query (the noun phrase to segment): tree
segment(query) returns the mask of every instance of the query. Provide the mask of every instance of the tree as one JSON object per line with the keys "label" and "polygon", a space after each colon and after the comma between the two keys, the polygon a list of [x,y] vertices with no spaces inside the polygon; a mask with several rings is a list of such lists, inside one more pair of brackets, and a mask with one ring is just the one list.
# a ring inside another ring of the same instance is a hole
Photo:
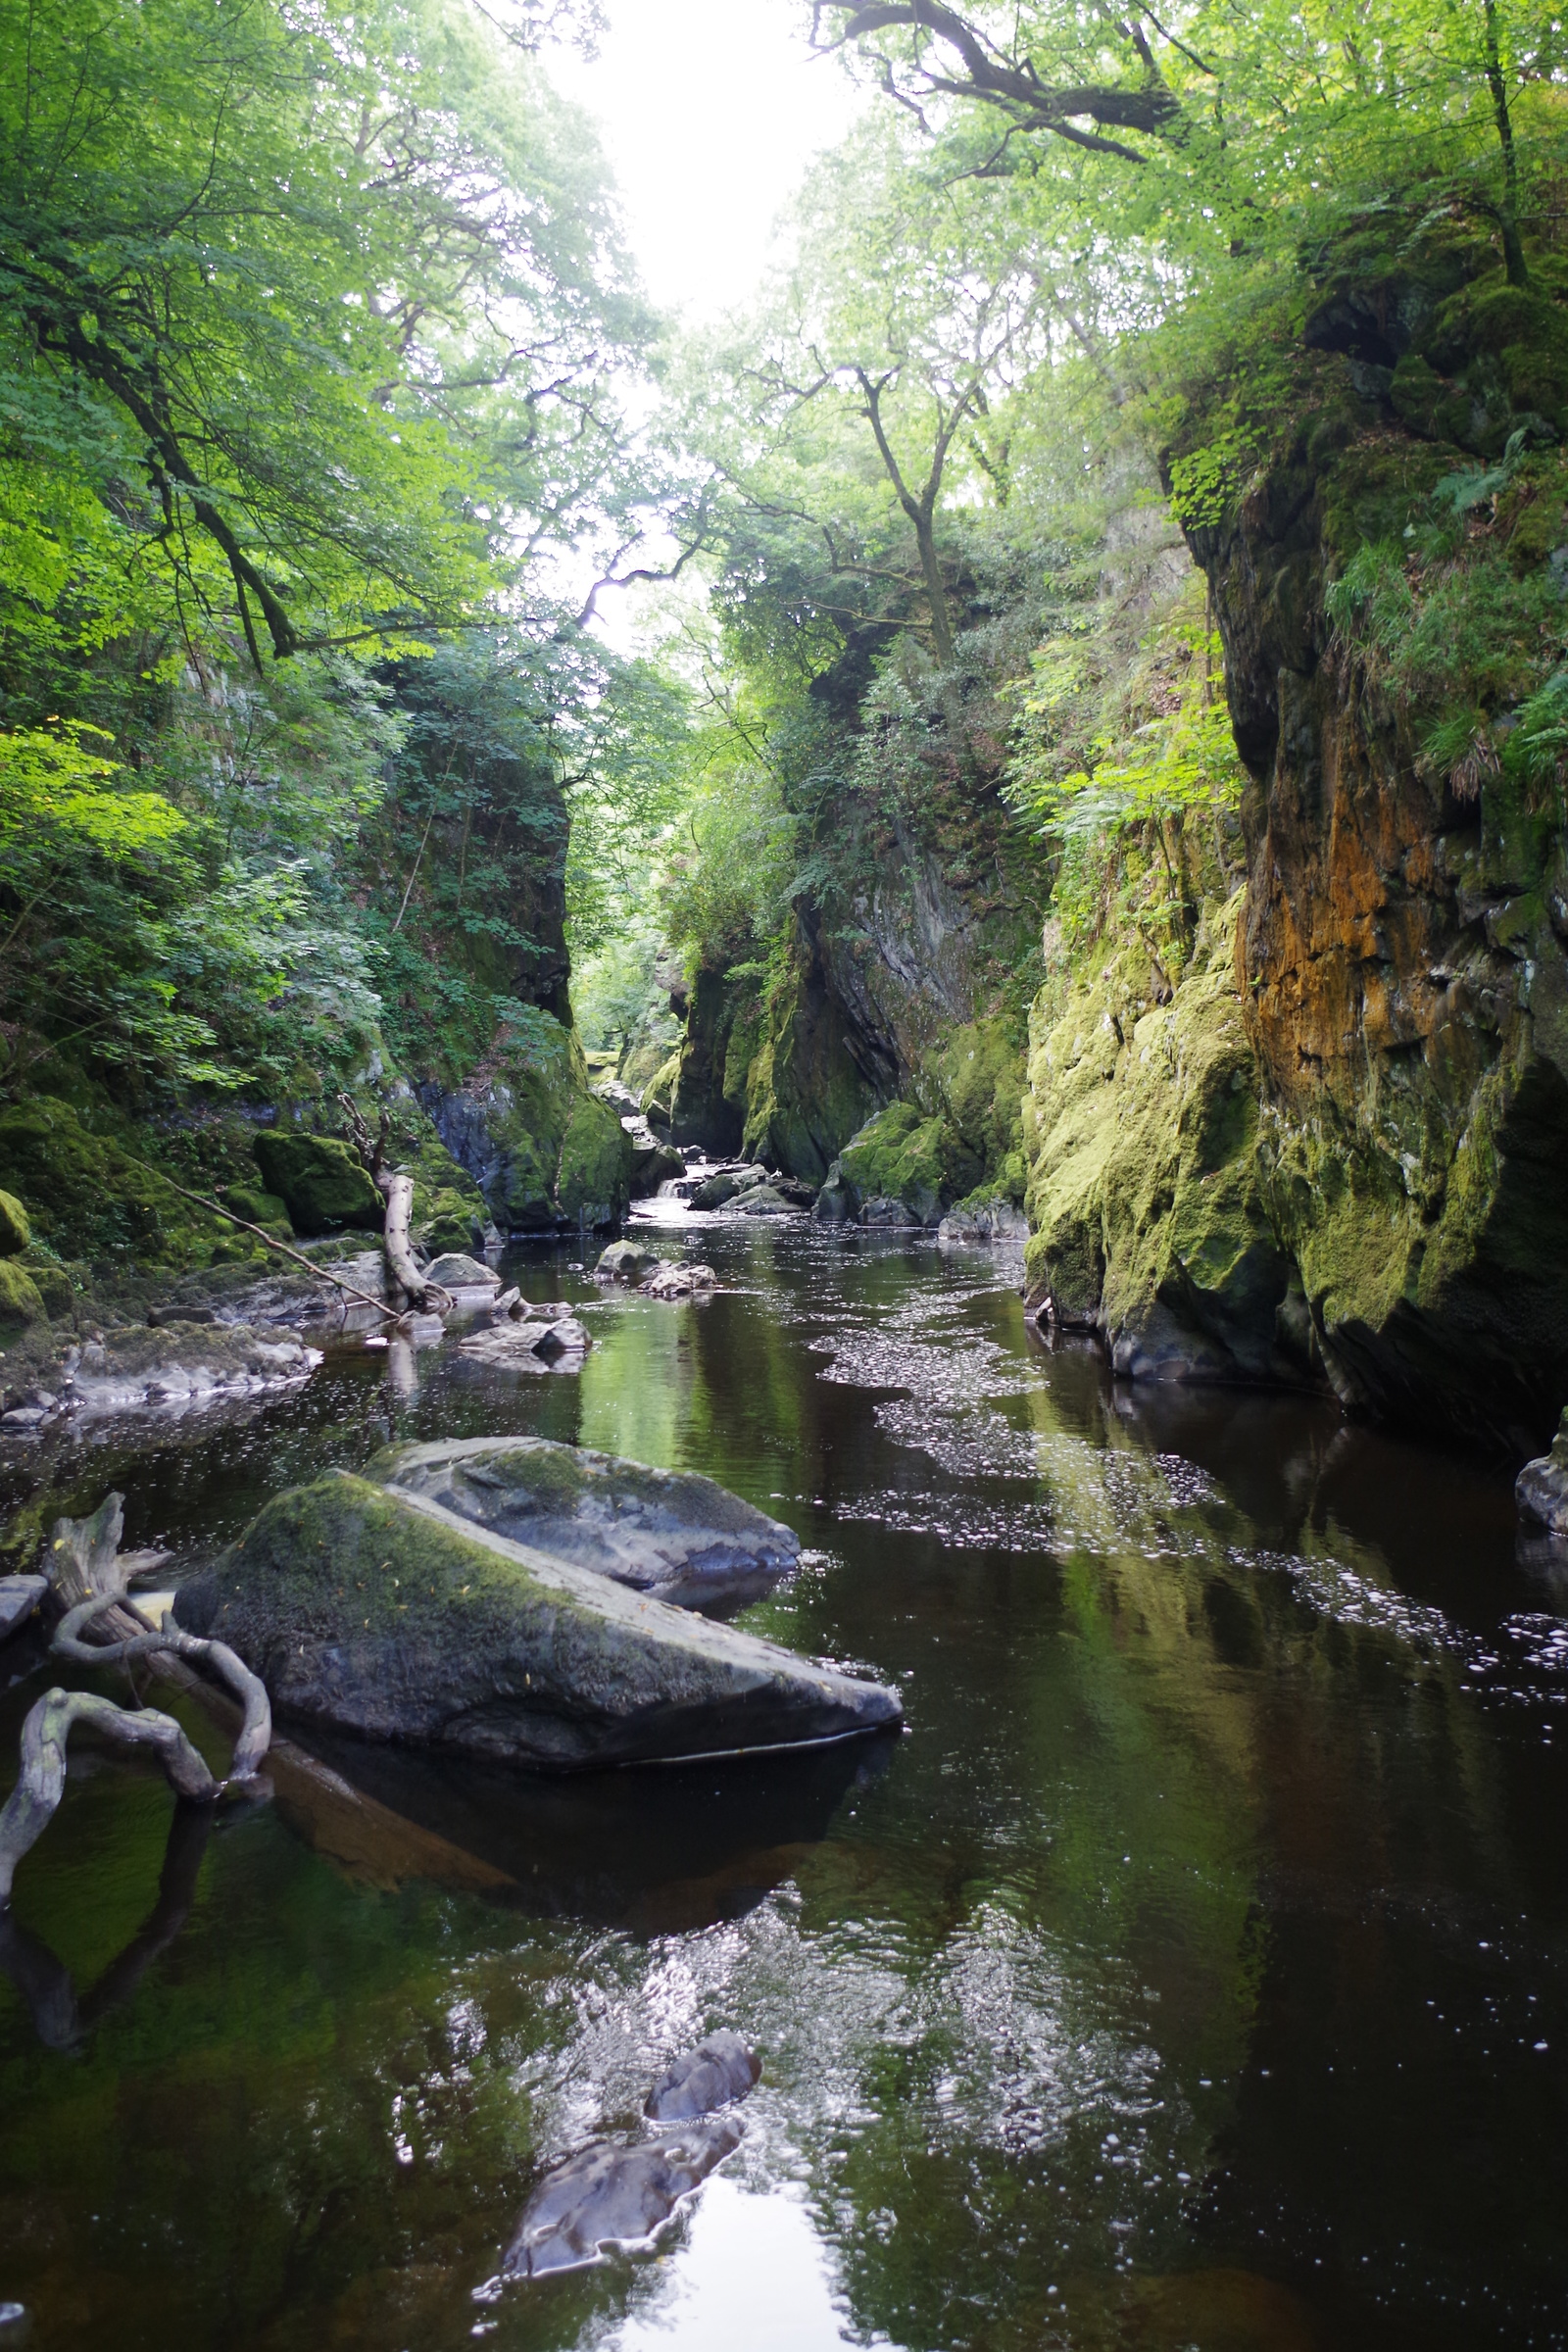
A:
{"label": "tree", "polygon": [[[816,168],[797,211],[798,256],[750,345],[729,357],[731,381],[766,453],[735,467],[745,497],[763,511],[792,514],[820,533],[833,572],[922,594],[932,652],[944,668],[954,658],[953,593],[941,541],[944,513],[971,490],[976,466],[995,494],[1005,468],[1005,431],[998,413],[1046,353],[1050,336],[1048,292],[1009,207],[969,184],[945,185],[911,168],[905,139],[882,123]],[[915,535],[915,570],[894,560],[887,527],[887,491]],[[844,463],[845,423],[863,428],[876,472]]]}
{"label": "tree", "polygon": [[472,618],[512,561],[584,520],[619,432],[612,378],[631,364],[648,327],[617,253],[593,145],[530,65],[448,0],[374,0],[349,18],[289,12],[271,0],[150,0],[132,11],[108,0],[2,0],[0,16],[0,338],[6,437],[17,454],[66,466],[136,534],[140,560],[166,576],[188,635],[232,612],[255,663],[324,644]]}

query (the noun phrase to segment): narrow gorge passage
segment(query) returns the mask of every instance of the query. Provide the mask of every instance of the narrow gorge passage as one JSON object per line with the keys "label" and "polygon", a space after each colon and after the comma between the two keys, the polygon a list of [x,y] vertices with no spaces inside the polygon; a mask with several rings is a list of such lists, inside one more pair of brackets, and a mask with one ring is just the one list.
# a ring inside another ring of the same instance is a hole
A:
{"label": "narrow gorge passage", "polygon": [[[382,1810],[358,1826],[285,1802],[220,1826],[134,1999],[96,1998],[153,1908],[174,1810],[161,1780],[83,1767],[23,1882],[0,1958],[0,2231],[11,2283],[50,2347],[410,2346],[613,2347],[1039,2345],[1504,2346],[1558,2341],[1565,2227],[1552,2183],[1568,2053],[1568,1875],[1560,1852],[1568,1665],[1552,1593],[1517,1567],[1507,1477],[1345,1426],[1317,1399],[1134,1388],[1083,1342],[1050,1346],[1023,1323],[1015,1260],[662,1205],[632,1236],[715,1267],[715,1294],[675,1303],[597,1288],[561,1253],[514,1251],[502,1269],[532,1298],[574,1300],[594,1339],[577,1371],[500,1372],[449,1343],[408,1355],[355,1347],[245,1420],[109,1434],[95,1467],[125,1491],[132,1537],[196,1565],[308,1465],[359,1466],[387,1440],[535,1431],[710,1475],[800,1533],[802,1568],[743,1624],[898,1684],[909,1728],[894,1745],[713,1771],[540,1782],[387,1749],[357,1752],[353,1770]],[[651,2077],[714,2025],[736,2030],[763,2060],[741,2149],[650,2261],[624,2258],[554,2280],[492,2283],[527,2178],[600,2129],[631,2130]],[[0,1719],[9,1743],[28,1693],[14,1683]]]}

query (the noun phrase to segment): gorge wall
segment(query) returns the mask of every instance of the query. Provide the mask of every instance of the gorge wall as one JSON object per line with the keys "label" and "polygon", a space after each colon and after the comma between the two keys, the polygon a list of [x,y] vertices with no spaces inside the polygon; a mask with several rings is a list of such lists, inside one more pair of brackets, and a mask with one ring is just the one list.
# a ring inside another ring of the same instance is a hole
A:
{"label": "gorge wall", "polygon": [[[1456,597],[1447,675],[1400,684],[1334,608],[1331,586],[1369,544],[1388,548],[1394,594],[1405,563],[1413,631],[1429,587],[1485,563],[1488,593],[1534,595],[1568,540],[1562,455],[1568,335],[1549,261],[1529,292],[1508,285],[1490,248],[1457,235],[1394,262],[1375,250],[1326,274],[1299,365],[1301,414],[1219,517],[1188,528],[1218,612],[1236,740],[1247,769],[1245,889],[1205,910],[1197,956],[1167,1004],[1135,948],[1104,943],[1089,967],[1054,972],[1035,1008],[1028,1113],[1033,1295],[1063,1322],[1102,1330],[1119,1370],[1152,1376],[1323,1381],[1351,1408],[1511,1451],[1537,1451],[1568,1395],[1568,863],[1560,775],[1524,781],[1506,755],[1518,689],[1482,692],[1459,756],[1433,736],[1446,695],[1465,689],[1467,607]],[[1441,570],[1427,553],[1438,509],[1456,521]]]}

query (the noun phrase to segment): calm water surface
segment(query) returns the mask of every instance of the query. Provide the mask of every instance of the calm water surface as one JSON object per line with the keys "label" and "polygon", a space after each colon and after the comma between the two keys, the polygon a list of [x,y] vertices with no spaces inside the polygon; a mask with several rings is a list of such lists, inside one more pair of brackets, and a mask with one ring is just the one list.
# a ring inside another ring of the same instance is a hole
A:
{"label": "calm water surface", "polygon": [[[580,1375],[498,1374],[440,1350],[346,1354],[249,1419],[116,1433],[68,1464],[76,1507],[121,1485],[130,1544],[168,1543],[184,1568],[212,1554],[275,1488],[402,1437],[532,1430],[710,1474],[795,1526],[810,1550],[798,1578],[742,1623],[902,1687],[906,1736],[805,1762],[543,1785],[350,1748],[334,1757],[386,1810],[277,1802],[203,1824],[149,1774],[82,1748],[59,1816],[21,1873],[0,1981],[0,2285],[39,2352],[297,2352],[298,2346],[514,2352],[820,2352],[837,2345],[1428,2351],[1568,2344],[1568,1616],[1516,1561],[1508,1479],[1350,1430],[1310,1401],[1127,1390],[1084,1348],[1050,1351],[1025,1326],[1007,1269],[984,1257],[733,1221],[683,1236],[728,1286],[706,1304],[605,1299]],[[537,2170],[600,2130],[634,2131],[650,2076],[705,2030],[728,2025],[763,2054],[744,2148],[651,2255],[498,2290],[497,2257]],[[0,1790],[44,1668],[13,1643],[0,1669]],[[562,1258],[518,1256],[509,1269],[534,1297],[599,1297]]]}

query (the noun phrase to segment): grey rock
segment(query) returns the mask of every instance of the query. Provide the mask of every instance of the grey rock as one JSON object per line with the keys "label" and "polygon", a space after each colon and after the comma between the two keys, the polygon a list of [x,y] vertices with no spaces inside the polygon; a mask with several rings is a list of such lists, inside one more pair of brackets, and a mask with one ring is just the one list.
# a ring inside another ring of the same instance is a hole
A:
{"label": "grey rock", "polygon": [[450,1292],[483,1287],[497,1292],[501,1286],[501,1276],[485,1264],[463,1252],[445,1252],[423,1269],[426,1281],[440,1286]]}
{"label": "grey rock", "polygon": [[514,1363],[529,1357],[553,1358],[584,1353],[592,1342],[584,1326],[570,1316],[552,1320],[536,1319],[509,1320],[466,1337],[460,1342],[460,1352],[466,1357],[500,1364]]}
{"label": "grey rock", "polygon": [[703,2116],[746,2097],[760,2076],[760,2061],[734,2033],[721,2030],[676,2059],[655,2084],[645,2105],[645,2114],[654,2121],[668,2123]]}
{"label": "grey rock", "polygon": [[609,1454],[531,1436],[422,1443],[392,1448],[369,1463],[366,1476],[436,1503],[460,1518],[684,1609],[732,1610],[764,1596],[799,1564],[800,1543],[795,1533],[702,1475],[657,1469]]}
{"label": "grey rock", "polygon": [[713,1269],[701,1261],[660,1261],[642,1287],[643,1295],[665,1299],[678,1299],[716,1288],[717,1276]]}
{"label": "grey rock", "polygon": [[742,1195],[758,1188],[764,1180],[764,1170],[748,1163],[730,1163],[712,1172],[692,1191],[689,1197],[693,1207],[706,1212],[726,1206]]}
{"label": "grey rock", "polygon": [[724,2118],[694,2124],[639,2143],[599,2142],[578,2152],[546,2174],[528,2200],[501,2265],[505,2277],[535,2277],[593,2264],[606,2246],[630,2247],[646,2245],[682,2203],[739,2144],[743,2131],[738,2119]]}
{"label": "grey rock", "polygon": [[1029,1236],[1028,1220],[1023,1211],[1006,1199],[999,1197],[951,1213],[943,1217],[938,1229],[938,1241],[952,1243],[1003,1243],[1023,1245]]}
{"label": "grey rock", "polygon": [[897,1724],[903,1711],[896,1691],[848,1677],[459,1518],[425,1497],[338,1472],[274,1497],[214,1566],[179,1589],[174,1615],[184,1629],[227,1641],[266,1682],[277,1711],[375,1739],[566,1771],[630,1762],[733,1756],[846,1738]]}
{"label": "grey rock", "polygon": [[0,1577],[0,1642],[17,1631],[31,1617],[48,1591],[48,1580],[41,1575],[21,1574]]}
{"label": "grey rock", "polygon": [[859,1211],[858,1222],[863,1226],[902,1230],[919,1230],[922,1221],[904,1200],[890,1196],[876,1196],[864,1202]]}
{"label": "grey rock", "polygon": [[1522,1516],[1545,1529],[1551,1536],[1568,1538],[1568,1411],[1564,1413],[1549,1453],[1527,1462],[1518,1475],[1515,1486],[1516,1502]]}
{"label": "grey rock", "polygon": [[771,1184],[766,1184],[752,1189],[736,1201],[738,1212],[748,1216],[773,1216],[798,1214],[803,1212],[803,1203],[786,1196],[783,1191]]}
{"label": "grey rock", "polygon": [[813,1221],[830,1226],[842,1226],[855,1222],[857,1214],[857,1197],[854,1190],[842,1176],[835,1161],[816,1197],[812,1209]]}
{"label": "grey rock", "polygon": [[637,1282],[658,1262],[654,1252],[624,1239],[610,1245],[602,1251],[593,1271],[596,1279]]}

